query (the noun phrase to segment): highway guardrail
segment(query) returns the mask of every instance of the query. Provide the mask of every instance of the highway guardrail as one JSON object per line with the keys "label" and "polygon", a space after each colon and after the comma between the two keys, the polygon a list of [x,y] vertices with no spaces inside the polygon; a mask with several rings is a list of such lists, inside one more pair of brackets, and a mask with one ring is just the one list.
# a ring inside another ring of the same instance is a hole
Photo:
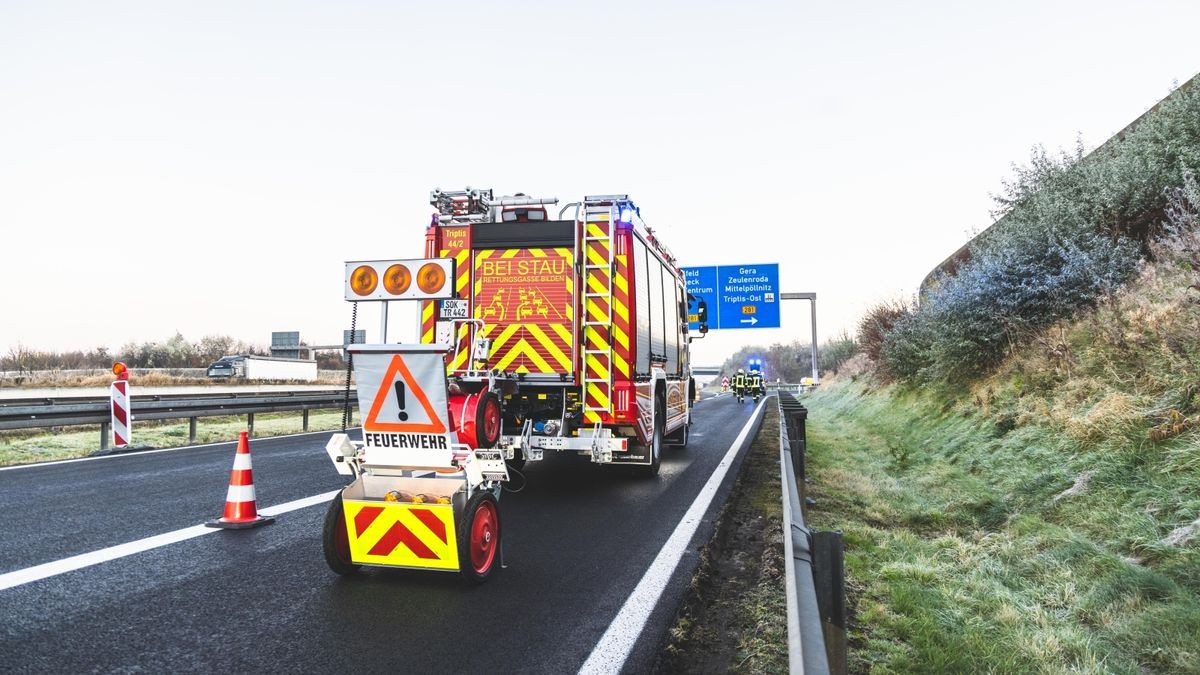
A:
{"label": "highway guardrail", "polygon": [[789,672],[808,675],[841,674],[847,672],[847,652],[844,599],[844,577],[841,532],[814,532],[806,526],[806,428],[807,410],[791,393],[780,390],[778,394],[780,421],[780,452],[788,625]]}
{"label": "highway guardrail", "polygon": [[[196,420],[201,417],[246,415],[249,429],[252,436],[254,415],[258,413],[299,411],[303,413],[303,430],[308,431],[309,411],[346,407],[346,389],[265,392],[153,395],[131,396],[130,410],[133,421],[189,419],[189,444],[196,441]],[[109,397],[70,397],[7,399],[0,401],[0,430],[5,430],[87,425],[101,425],[101,450],[107,450],[111,410]],[[350,404],[356,405],[357,393],[350,391]]]}

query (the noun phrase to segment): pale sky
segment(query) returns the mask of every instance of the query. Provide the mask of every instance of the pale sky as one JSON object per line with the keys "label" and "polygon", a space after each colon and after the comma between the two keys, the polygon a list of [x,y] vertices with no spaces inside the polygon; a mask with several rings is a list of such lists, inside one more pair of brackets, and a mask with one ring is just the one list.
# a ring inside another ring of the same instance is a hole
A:
{"label": "pale sky", "polygon": [[[684,266],[778,263],[783,292],[817,292],[821,337],[849,330],[874,302],[914,293],[923,275],[990,221],[991,196],[1038,142],[1050,148],[1099,145],[1200,69],[1200,3],[1190,2],[520,2],[0,2],[0,352],[16,345],[57,351],[218,333],[266,345],[273,330],[298,330],[309,343],[338,342],[351,317],[342,289],[345,260],[421,257],[430,189],[475,186],[573,201],[586,194],[628,193]],[[718,330],[693,345],[696,363],[717,365],[741,345],[786,342],[809,335],[807,305],[785,303],[780,330]],[[390,339],[416,340],[415,310],[393,307]],[[379,307],[360,305],[360,327],[378,336]]]}

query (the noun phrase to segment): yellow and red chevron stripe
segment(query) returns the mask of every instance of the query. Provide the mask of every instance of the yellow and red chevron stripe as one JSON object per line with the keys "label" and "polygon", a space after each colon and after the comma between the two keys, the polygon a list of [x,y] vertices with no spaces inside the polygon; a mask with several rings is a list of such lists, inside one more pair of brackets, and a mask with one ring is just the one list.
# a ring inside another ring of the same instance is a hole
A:
{"label": "yellow and red chevron stripe", "polygon": [[589,222],[585,224],[587,244],[585,252],[587,266],[584,282],[586,286],[584,311],[586,322],[583,338],[585,350],[601,350],[585,353],[583,367],[585,383],[584,394],[584,423],[589,424],[606,421],[607,414],[612,412],[612,384],[615,351],[613,343],[616,332],[615,327],[610,321],[610,307],[612,311],[612,321],[616,321],[617,313],[613,293],[613,271],[610,266],[611,242],[609,236],[610,222]]}
{"label": "yellow and red chevron stripe", "polygon": [[[436,257],[453,257],[456,262],[455,290],[459,298],[466,298],[470,283],[471,267],[469,263],[470,257],[470,231],[468,226],[441,227],[439,247],[429,246],[426,255],[431,256],[436,249]],[[466,324],[459,326],[457,338],[457,348],[447,364],[447,371],[461,370],[469,366],[468,360],[470,355],[469,328]],[[437,308],[438,304],[435,300],[422,303],[421,314],[421,330],[420,343],[431,344],[436,341]]]}
{"label": "yellow and red chevron stripe", "polygon": [[472,295],[475,317],[485,322],[484,335],[492,340],[490,367],[517,373],[554,374],[574,372],[571,356],[573,351],[572,327],[574,319],[574,255],[572,249],[560,247],[481,250],[475,252],[473,266],[475,280]]}
{"label": "yellow and red chevron stripe", "polygon": [[633,375],[631,367],[632,355],[631,344],[630,279],[632,275],[630,260],[631,233],[627,230],[619,231],[614,238],[615,252],[614,258],[615,266],[612,288],[612,352],[615,378],[632,381]]}
{"label": "yellow and red chevron stripe", "polygon": [[391,566],[457,570],[459,565],[453,509],[451,505],[429,504],[408,504],[367,501],[343,500],[344,513],[352,561],[356,563]]}

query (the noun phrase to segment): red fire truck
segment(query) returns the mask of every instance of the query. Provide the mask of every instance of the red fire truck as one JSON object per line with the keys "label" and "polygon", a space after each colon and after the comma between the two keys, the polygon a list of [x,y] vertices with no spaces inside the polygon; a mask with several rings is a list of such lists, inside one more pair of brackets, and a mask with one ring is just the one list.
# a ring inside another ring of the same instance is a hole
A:
{"label": "red fire truck", "polygon": [[578,452],[598,463],[632,465],[639,474],[657,475],[664,445],[686,446],[695,391],[689,357],[688,300],[683,276],[671,252],[642,221],[638,207],[625,195],[588,196],[557,209],[558,199],[523,195],[495,198],[491,190],[469,189],[461,191],[433,191],[429,202],[437,209],[426,232],[425,257],[454,259],[454,298],[422,302],[420,342],[450,345],[446,358],[451,419],[464,443],[483,448],[500,448],[512,467],[540,459],[547,450]]}

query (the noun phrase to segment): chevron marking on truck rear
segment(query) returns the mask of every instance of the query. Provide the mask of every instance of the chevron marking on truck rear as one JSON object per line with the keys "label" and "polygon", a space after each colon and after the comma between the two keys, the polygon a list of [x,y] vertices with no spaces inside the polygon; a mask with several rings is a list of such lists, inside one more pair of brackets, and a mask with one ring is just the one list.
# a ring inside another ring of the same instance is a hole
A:
{"label": "chevron marking on truck rear", "polygon": [[612,264],[610,226],[608,222],[590,222],[585,225],[586,238],[585,255],[585,289],[583,345],[586,351],[583,358],[584,372],[584,421],[587,425],[605,421],[611,415],[612,357],[614,346],[612,342],[612,321],[616,318],[612,311],[614,282]]}
{"label": "chevron marking on truck rear", "polygon": [[491,339],[492,366],[516,373],[550,374],[569,373],[575,370],[572,360],[574,338],[572,332],[574,316],[574,252],[569,247],[550,248],[522,248],[476,251],[473,264],[475,279],[472,291],[476,317],[485,322],[484,336]]}
{"label": "chevron marking on truck rear", "polygon": [[631,331],[629,275],[630,271],[627,239],[630,235],[626,232],[619,232],[616,238],[616,254],[614,258],[616,272],[614,276],[613,295],[612,329],[613,361],[614,368],[625,380],[632,377],[630,366],[632,358],[630,346],[630,335]]}

